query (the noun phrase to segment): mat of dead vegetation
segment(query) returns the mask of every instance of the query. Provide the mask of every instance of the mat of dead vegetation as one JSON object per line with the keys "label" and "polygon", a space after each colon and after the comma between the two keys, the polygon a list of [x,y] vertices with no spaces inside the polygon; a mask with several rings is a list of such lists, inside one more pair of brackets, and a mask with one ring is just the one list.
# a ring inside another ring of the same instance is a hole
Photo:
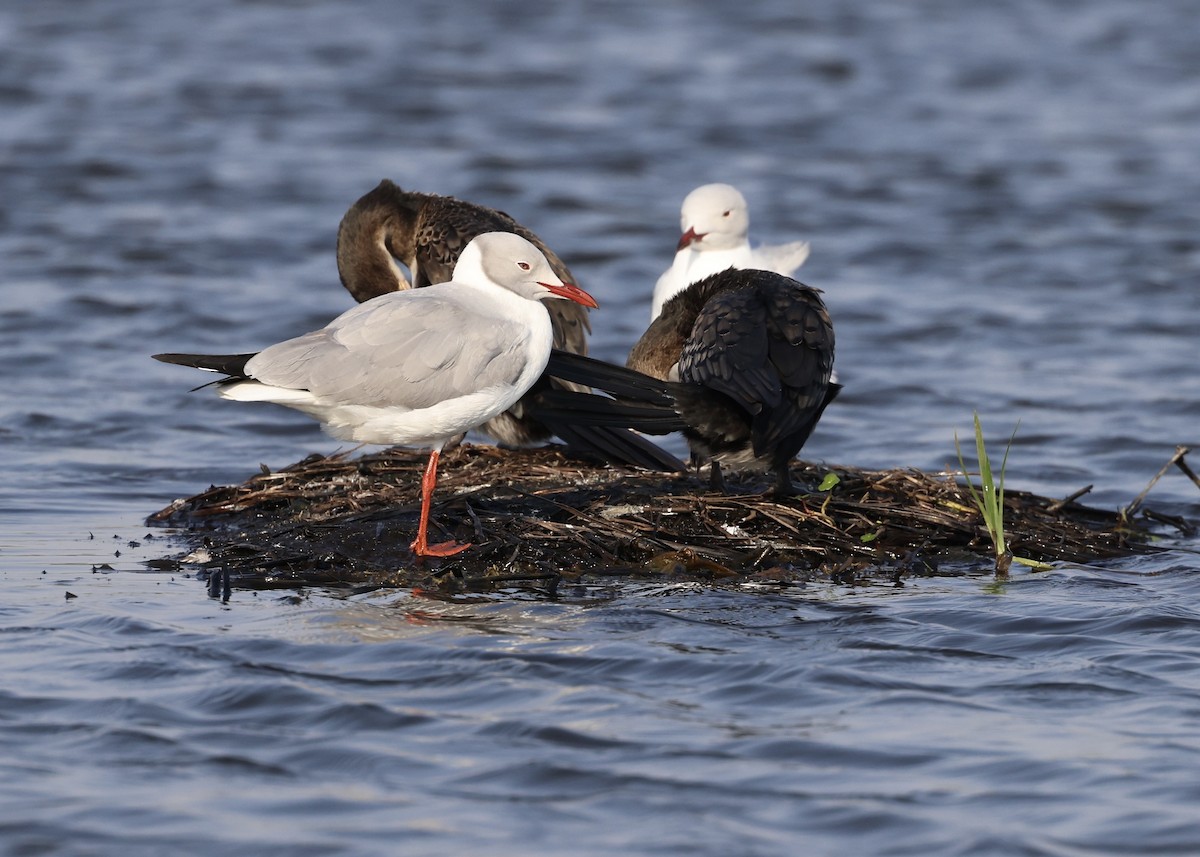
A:
{"label": "mat of dead vegetation", "polygon": [[[434,587],[451,591],[513,585],[553,590],[561,581],[619,577],[791,583],[815,579],[902,581],[906,576],[944,573],[945,568],[987,567],[993,548],[960,474],[933,474],[907,469],[873,470],[795,462],[792,474],[802,493],[782,500],[769,494],[766,480],[730,481],[724,493],[710,490],[707,479],[693,474],[668,475],[569,460],[555,447],[519,451],[466,443],[443,455],[432,518],[431,540],[446,538],[472,542],[472,548],[451,558],[416,561],[407,547],[415,532],[424,453],[397,448],[365,455],[315,455],[275,472],[264,469],[241,484],[217,487],[175,502],[151,516],[150,522],[178,527],[188,548],[177,560],[224,586],[261,588],[315,585]],[[1007,538],[1016,555],[1046,562],[1091,562],[1155,550],[1147,530],[1120,513],[1081,505],[1075,497],[1055,499],[1010,489],[1005,496]],[[1183,529],[1187,522],[1168,520],[1164,523]]]}

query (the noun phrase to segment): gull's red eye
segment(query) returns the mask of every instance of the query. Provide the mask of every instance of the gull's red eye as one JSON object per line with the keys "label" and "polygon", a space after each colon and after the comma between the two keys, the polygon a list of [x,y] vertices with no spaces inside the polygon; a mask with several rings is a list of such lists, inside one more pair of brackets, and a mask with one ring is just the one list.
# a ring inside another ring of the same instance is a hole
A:
{"label": "gull's red eye", "polygon": [[520,261],[517,264],[520,269],[524,271],[530,271],[531,267],[528,262]]}

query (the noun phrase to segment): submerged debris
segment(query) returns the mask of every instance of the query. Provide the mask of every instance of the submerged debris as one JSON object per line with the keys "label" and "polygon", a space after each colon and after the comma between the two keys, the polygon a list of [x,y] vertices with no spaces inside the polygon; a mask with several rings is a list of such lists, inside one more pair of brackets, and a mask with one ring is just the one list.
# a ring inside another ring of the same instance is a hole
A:
{"label": "submerged debris", "polygon": [[[935,574],[949,563],[991,557],[992,547],[968,492],[949,474],[936,475],[905,469],[875,471],[795,462],[791,476],[807,492],[783,500],[766,493],[765,480],[731,483],[729,495],[707,491],[707,479],[584,464],[565,458],[557,448],[505,450],[489,446],[463,445],[445,454],[431,526],[445,537],[474,543],[474,548],[451,558],[416,563],[408,548],[416,526],[424,453],[396,448],[351,459],[350,454],[314,455],[276,472],[263,471],[239,485],[215,487],[156,512],[149,521],[181,527],[195,543],[189,559],[221,577],[222,587],[292,587],[308,584],[364,586],[413,585],[449,589],[522,583],[552,590],[560,581],[612,576],[793,583],[813,579],[849,581]],[[1034,560],[1087,562],[1151,551],[1147,534],[1116,513],[1010,490],[1005,494],[1006,530],[1013,551]]]}

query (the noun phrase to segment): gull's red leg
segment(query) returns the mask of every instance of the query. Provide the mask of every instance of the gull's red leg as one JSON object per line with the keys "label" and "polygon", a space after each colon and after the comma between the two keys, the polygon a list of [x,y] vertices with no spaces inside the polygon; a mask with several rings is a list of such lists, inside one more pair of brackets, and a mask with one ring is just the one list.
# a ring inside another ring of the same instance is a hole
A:
{"label": "gull's red leg", "polygon": [[416,556],[437,556],[441,557],[454,555],[470,547],[470,543],[458,543],[451,541],[429,545],[427,541],[427,528],[432,496],[436,484],[438,463],[440,456],[440,450],[434,449],[430,455],[421,481],[421,506],[417,538],[409,545]]}

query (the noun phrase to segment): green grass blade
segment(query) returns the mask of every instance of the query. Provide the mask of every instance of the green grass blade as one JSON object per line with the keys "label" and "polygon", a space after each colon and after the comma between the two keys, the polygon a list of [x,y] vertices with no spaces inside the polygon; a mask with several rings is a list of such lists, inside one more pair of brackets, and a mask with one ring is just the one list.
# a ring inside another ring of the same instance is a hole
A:
{"label": "green grass blade", "polygon": [[967,470],[958,435],[954,433],[954,442],[960,468],[972,499],[981,514],[985,526],[992,541],[997,561],[997,576],[1007,575],[1008,562],[1012,561],[1040,570],[1050,569],[1050,565],[1026,558],[1014,557],[1008,554],[1004,528],[1004,495],[1007,460],[1020,425],[1019,419],[1007,443],[997,477],[987,453],[981,422],[977,412],[973,412],[980,485],[976,488]]}
{"label": "green grass blade", "polygon": [[1007,465],[1007,460],[1020,425],[1020,420],[1018,419],[1007,443],[1002,461],[997,489],[998,500],[999,518],[1001,529],[1001,537],[1003,540],[1003,507],[1005,484],[1005,477]]}
{"label": "green grass blade", "polygon": [[955,432],[954,437],[955,446],[961,472],[962,472],[971,497],[973,501],[979,509],[981,513],[986,519],[985,507],[981,496],[977,491],[969,475],[962,452],[957,432]]}
{"label": "green grass blade", "polygon": [[977,412],[974,415],[974,426],[976,438],[977,456],[980,470],[981,490],[983,495],[984,507],[982,511],[987,526],[995,544],[995,549],[998,556],[1005,553],[1005,544],[1003,520],[1002,493],[998,494],[990,459],[987,453],[981,424]]}

